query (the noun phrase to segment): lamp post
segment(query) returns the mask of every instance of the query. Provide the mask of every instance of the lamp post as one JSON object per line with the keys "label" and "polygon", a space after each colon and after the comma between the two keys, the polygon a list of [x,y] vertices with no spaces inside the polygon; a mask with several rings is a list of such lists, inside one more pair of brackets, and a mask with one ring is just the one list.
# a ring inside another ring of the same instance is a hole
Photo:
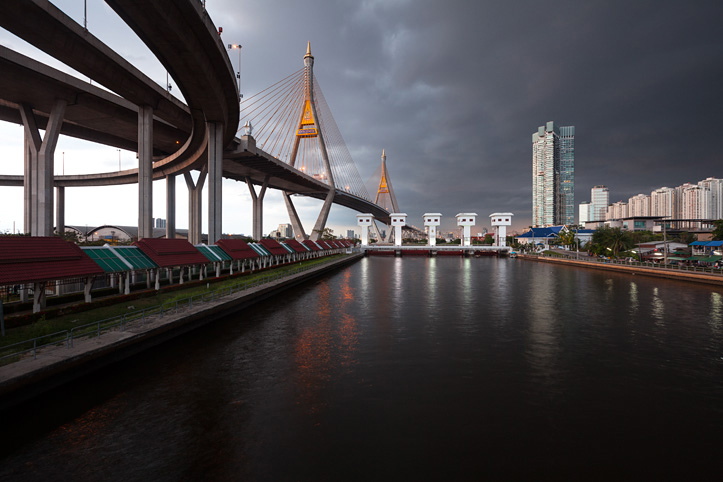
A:
{"label": "lamp post", "polygon": [[238,51],[238,70],[236,75],[237,79],[238,95],[239,104],[241,102],[242,94],[241,96],[240,85],[240,64],[241,52],[242,46],[238,44],[228,44],[228,49],[230,50],[237,49]]}
{"label": "lamp post", "polygon": [[117,149],[118,153],[119,165],[119,171],[121,171],[121,149]]}

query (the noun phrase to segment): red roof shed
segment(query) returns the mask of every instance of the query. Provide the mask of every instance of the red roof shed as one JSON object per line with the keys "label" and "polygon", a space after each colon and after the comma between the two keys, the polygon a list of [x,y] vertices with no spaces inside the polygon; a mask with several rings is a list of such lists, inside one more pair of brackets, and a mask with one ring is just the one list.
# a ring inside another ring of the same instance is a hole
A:
{"label": "red roof shed", "polygon": [[240,239],[221,239],[217,241],[217,245],[225,252],[235,260],[258,258],[259,254],[244,241]]}
{"label": "red roof shed", "polygon": [[159,266],[164,268],[169,267],[208,264],[208,259],[204,256],[190,243],[186,240],[182,239],[145,238],[132,243],[137,246],[154,262]]}
{"label": "red roof shed", "polygon": [[301,242],[306,246],[313,252],[320,251],[320,247],[314,242],[310,240],[305,240]]}
{"label": "red roof shed", "polygon": [[286,241],[285,240],[285,244],[298,253],[306,253],[310,251],[304,247],[301,243],[294,239],[290,239]]}
{"label": "red roof shed", "polygon": [[104,274],[103,270],[75,244],[56,237],[1,236],[0,241],[0,285],[18,284],[84,277]]}
{"label": "red roof shed", "polygon": [[270,239],[262,239],[258,242],[265,248],[273,255],[277,256],[281,256],[289,254],[287,250],[282,247],[276,240]]}

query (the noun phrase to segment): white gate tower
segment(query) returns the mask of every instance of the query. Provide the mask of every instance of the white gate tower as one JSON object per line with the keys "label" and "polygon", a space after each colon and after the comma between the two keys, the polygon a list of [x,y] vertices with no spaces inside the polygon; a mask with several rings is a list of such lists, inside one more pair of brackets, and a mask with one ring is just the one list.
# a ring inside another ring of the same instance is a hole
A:
{"label": "white gate tower", "polygon": [[368,245],[369,232],[369,228],[372,224],[374,220],[374,216],[368,212],[363,214],[357,214],[357,222],[361,229],[361,243],[363,247]]}
{"label": "white gate tower", "polygon": [[499,247],[506,247],[506,227],[511,225],[511,219],[514,213],[494,213],[490,215],[491,220],[491,224],[495,229],[496,236],[495,237],[495,245]]}
{"label": "white gate tower", "polygon": [[475,219],[477,215],[476,213],[460,213],[456,215],[457,221],[458,226],[463,227],[463,231],[462,246],[471,246],[471,241],[470,228],[475,225]]}
{"label": "white gate tower", "polygon": [[395,246],[402,246],[402,227],[406,225],[406,221],[407,215],[406,213],[390,213],[391,223],[394,228]]}
{"label": "white gate tower", "polygon": [[443,216],[439,213],[425,213],[423,217],[424,219],[424,224],[427,228],[428,240],[428,246],[436,246],[437,228],[440,224],[441,216]]}

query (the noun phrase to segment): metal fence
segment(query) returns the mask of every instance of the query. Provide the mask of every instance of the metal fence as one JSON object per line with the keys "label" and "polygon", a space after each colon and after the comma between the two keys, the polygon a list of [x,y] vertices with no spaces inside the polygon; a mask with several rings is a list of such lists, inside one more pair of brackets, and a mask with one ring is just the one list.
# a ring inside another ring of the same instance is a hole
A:
{"label": "metal fence", "polygon": [[98,337],[102,334],[113,331],[125,331],[132,327],[144,327],[151,317],[160,317],[181,312],[196,306],[212,302],[235,293],[276,281],[322,266],[328,263],[320,263],[307,266],[298,266],[292,269],[267,275],[252,281],[241,281],[230,286],[219,288],[215,290],[181,299],[165,302],[150,308],[127,313],[95,322],[74,327],[70,329],[26,340],[0,348],[0,366],[19,360],[25,355],[32,353],[33,359],[37,358],[38,351],[43,348],[54,346],[65,346],[69,349],[73,347],[76,340],[88,337]]}
{"label": "metal fence", "polygon": [[629,266],[650,268],[668,271],[683,271],[705,273],[711,273],[717,275],[723,275],[723,267],[717,268],[710,266],[687,266],[675,264],[671,264],[665,265],[648,261],[644,262],[602,258],[595,258],[585,256],[581,258],[577,258],[573,256],[556,255],[555,254],[526,254],[526,256],[537,256],[550,258],[565,259],[596,264],[609,264],[625,266]]}

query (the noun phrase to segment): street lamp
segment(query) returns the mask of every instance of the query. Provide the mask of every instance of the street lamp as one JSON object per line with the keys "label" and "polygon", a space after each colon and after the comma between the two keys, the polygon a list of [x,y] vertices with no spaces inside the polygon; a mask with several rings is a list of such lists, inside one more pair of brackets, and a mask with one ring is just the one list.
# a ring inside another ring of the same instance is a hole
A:
{"label": "street lamp", "polygon": [[119,165],[119,171],[121,171],[121,149],[117,149],[118,153]]}
{"label": "street lamp", "polygon": [[241,101],[242,95],[240,89],[240,64],[241,52],[242,46],[238,44],[228,44],[228,49],[230,50],[237,49],[238,51],[238,70],[236,75],[237,79],[238,94],[239,104]]}

